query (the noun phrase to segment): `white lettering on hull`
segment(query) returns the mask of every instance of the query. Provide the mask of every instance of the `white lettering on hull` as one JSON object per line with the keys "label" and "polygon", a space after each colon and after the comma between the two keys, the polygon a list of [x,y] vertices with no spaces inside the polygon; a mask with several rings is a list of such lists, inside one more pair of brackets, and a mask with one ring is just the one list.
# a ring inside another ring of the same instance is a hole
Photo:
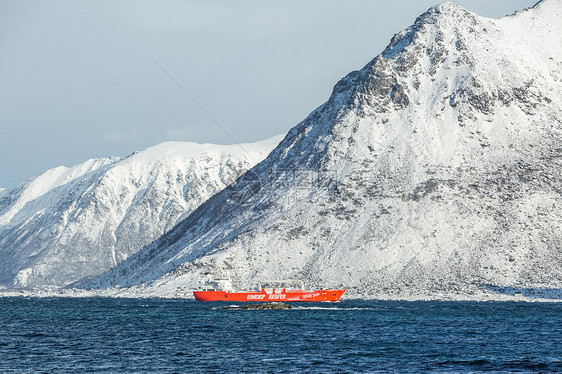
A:
{"label": "white lettering on hull", "polygon": [[251,295],[247,295],[247,300],[265,300],[267,295],[267,300],[282,300],[286,299],[286,294],[249,294]]}

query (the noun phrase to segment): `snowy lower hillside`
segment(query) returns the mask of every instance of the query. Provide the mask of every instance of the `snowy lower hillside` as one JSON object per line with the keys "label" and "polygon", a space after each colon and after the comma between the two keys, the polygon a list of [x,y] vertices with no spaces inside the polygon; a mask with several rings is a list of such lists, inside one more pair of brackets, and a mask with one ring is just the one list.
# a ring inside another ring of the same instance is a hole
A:
{"label": "snowy lower hillside", "polygon": [[[352,72],[335,85],[331,98],[291,131],[270,155],[234,186],[211,198],[164,236],[96,280],[83,285],[87,288],[131,287],[135,292],[153,295],[180,295],[198,287],[205,278],[229,276],[238,288],[251,288],[264,279],[302,278],[311,287],[347,287],[349,296],[372,297],[421,297],[429,295],[474,295],[509,289],[562,289],[562,22],[562,0],[543,0],[534,7],[501,19],[483,18],[449,1],[428,10],[410,27],[394,36],[388,47],[361,70]],[[228,200],[235,191],[247,191],[243,199],[232,205]]]}
{"label": "snowy lower hillside", "polygon": [[174,142],[163,143],[123,158],[94,159],[70,168],[63,167],[55,168],[14,188],[0,192],[0,285],[7,287],[31,287],[62,286],[99,275],[135,253],[170,229],[207,199],[233,182],[247,170],[264,159],[281,138],[277,137],[262,142],[229,146]]}

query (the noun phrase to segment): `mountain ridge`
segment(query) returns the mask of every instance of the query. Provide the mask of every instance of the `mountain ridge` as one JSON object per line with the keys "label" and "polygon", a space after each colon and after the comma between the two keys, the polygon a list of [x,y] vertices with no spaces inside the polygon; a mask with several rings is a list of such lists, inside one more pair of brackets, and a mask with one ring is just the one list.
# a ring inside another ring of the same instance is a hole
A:
{"label": "mountain ridge", "polygon": [[280,138],[276,137],[264,141],[239,145],[225,146],[184,142],[166,142],[125,157],[89,160],[73,167],[54,168],[11,189],[3,191],[0,197],[0,254],[3,276],[1,280],[5,287],[27,287],[64,286],[89,276],[95,276],[115,265],[171,228],[182,216],[187,214],[214,193],[225,187],[266,155]]}

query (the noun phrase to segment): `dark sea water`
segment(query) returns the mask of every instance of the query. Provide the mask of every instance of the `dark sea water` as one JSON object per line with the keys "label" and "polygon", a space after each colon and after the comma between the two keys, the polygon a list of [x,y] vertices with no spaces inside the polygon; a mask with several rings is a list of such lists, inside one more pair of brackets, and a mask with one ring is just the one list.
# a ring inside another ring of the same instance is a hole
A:
{"label": "dark sea water", "polygon": [[0,373],[81,373],[85,372],[114,373],[252,372],[521,372],[562,372],[562,304],[552,303],[480,302],[423,302],[351,301],[329,304],[294,304],[296,308],[291,310],[223,310],[229,304],[193,302],[181,300],[139,299],[0,298]]}

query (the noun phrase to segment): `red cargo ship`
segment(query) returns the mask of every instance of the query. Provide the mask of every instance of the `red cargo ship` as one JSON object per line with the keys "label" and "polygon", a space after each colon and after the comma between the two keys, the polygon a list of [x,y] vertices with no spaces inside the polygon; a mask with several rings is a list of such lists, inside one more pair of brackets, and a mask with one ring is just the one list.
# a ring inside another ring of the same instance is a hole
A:
{"label": "red cargo ship", "polygon": [[[262,287],[261,285],[257,288],[261,291],[251,291],[237,292],[233,290],[231,282],[224,279],[214,281],[206,285],[200,290],[193,292],[194,296],[197,301],[221,301],[244,302],[320,302],[327,301],[331,302],[338,301],[346,290],[336,289],[324,289],[313,291],[305,290],[301,283],[301,289],[289,289],[286,287]],[[287,281],[267,281],[266,284],[277,283],[287,283]]]}

